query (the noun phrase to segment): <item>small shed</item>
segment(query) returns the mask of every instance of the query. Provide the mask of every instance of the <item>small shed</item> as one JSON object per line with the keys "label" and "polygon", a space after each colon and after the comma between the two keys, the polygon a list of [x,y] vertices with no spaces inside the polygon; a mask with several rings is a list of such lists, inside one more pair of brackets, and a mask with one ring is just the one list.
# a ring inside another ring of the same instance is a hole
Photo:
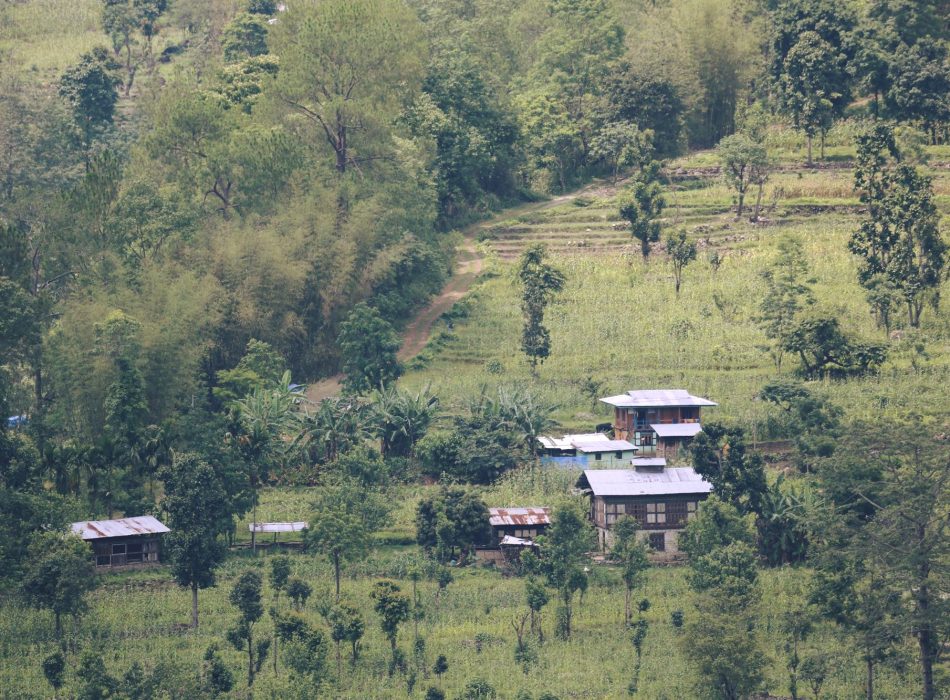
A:
{"label": "small shed", "polygon": [[112,520],[73,522],[70,529],[91,544],[94,552],[96,566],[100,568],[108,567],[113,568],[159,563],[159,542],[161,535],[171,531],[153,516],[138,516]]}
{"label": "small shed", "polygon": [[543,534],[550,524],[550,513],[548,507],[519,507],[517,508],[489,508],[489,521],[491,526],[494,541],[501,543],[505,538],[516,538],[520,540],[532,540],[539,535]]}
{"label": "small shed", "polygon": [[294,521],[292,522],[264,522],[250,523],[248,526],[252,539],[251,548],[257,547],[257,535],[262,534],[273,533],[273,543],[278,545],[278,540],[280,533],[300,533],[308,527],[308,522],[304,521]]}

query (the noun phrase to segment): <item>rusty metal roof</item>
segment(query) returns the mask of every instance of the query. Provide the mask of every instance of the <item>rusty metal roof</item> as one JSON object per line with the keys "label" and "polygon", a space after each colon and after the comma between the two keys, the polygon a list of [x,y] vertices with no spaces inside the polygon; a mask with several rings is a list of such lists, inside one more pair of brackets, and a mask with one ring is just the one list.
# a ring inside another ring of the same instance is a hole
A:
{"label": "rusty metal roof", "polygon": [[248,526],[250,532],[265,533],[297,532],[307,528],[309,523],[303,521],[298,521],[294,522],[272,522],[252,523]]}
{"label": "rusty metal roof", "polygon": [[654,471],[634,469],[620,470],[587,470],[582,474],[577,483],[578,488],[591,491],[595,496],[625,496],[695,494],[709,494],[713,486],[701,477],[692,467],[675,467]]}
{"label": "rusty metal roof", "polygon": [[677,389],[670,390],[632,390],[620,395],[603,398],[599,400],[619,408],[645,408],[718,406],[718,404],[707,399],[689,394],[687,390]]}
{"label": "rusty metal roof", "polygon": [[543,507],[526,507],[522,508],[489,508],[490,522],[491,526],[533,526],[550,524],[549,508]]}
{"label": "rusty metal roof", "polygon": [[154,534],[160,534],[170,532],[169,528],[152,516],[139,516],[113,520],[72,522],[71,531],[80,535],[83,540],[91,540],[107,538]]}

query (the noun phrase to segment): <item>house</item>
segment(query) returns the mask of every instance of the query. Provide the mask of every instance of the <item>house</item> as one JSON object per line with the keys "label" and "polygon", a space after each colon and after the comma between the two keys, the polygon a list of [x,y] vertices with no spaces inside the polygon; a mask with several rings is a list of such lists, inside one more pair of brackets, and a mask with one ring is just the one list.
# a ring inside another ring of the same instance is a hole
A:
{"label": "house", "polygon": [[[511,538],[524,541],[533,541],[535,537],[544,533],[550,523],[550,513],[547,507],[518,507],[516,508],[489,508],[489,521],[492,531],[492,541],[503,544],[506,539]],[[510,545],[515,543],[509,539]]]}
{"label": "house", "polygon": [[544,436],[537,438],[541,446],[542,460],[549,463],[562,463],[569,466],[607,468],[627,465],[637,454],[635,446],[626,440],[613,440],[601,433],[590,433],[588,434],[568,435],[558,438]]}
{"label": "house", "polygon": [[632,390],[620,395],[599,399],[603,402],[614,407],[613,433],[615,439],[628,441],[634,445],[638,456],[652,456],[665,458],[671,461],[682,460],[685,456],[685,448],[701,429],[701,408],[718,406],[715,402],[690,394],[687,390],[675,389],[671,390]]}
{"label": "house", "polygon": [[628,515],[634,517],[639,523],[644,536],[653,550],[670,554],[678,552],[678,532],[695,516],[700,502],[707,498],[712,488],[710,483],[706,481],[690,467],[667,467],[665,459],[654,457],[633,460],[633,469],[589,469],[584,471],[577,483],[577,487],[590,497],[590,517],[597,530],[600,549],[607,550],[611,543],[611,527],[621,516]]}
{"label": "house", "polygon": [[83,540],[91,543],[94,553],[96,566],[100,568],[110,567],[114,568],[159,563],[159,542],[161,535],[170,531],[166,526],[152,516],[139,516],[113,520],[75,522],[71,526],[72,532],[81,536]]}

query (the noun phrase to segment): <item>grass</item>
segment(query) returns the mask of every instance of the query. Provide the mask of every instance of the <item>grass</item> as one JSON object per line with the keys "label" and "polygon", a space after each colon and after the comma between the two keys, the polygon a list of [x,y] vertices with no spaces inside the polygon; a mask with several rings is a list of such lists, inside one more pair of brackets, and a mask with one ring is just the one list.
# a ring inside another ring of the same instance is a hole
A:
{"label": "grass", "polygon": [[[623,589],[616,569],[595,564],[590,588],[577,608],[575,636],[570,642],[553,640],[554,602],[545,609],[546,644],[539,650],[538,661],[525,671],[514,661],[514,637],[510,623],[525,611],[523,580],[481,566],[454,570],[455,580],[437,605],[435,599],[436,583],[424,579],[418,584],[425,614],[418,631],[425,639],[428,666],[440,653],[448,657],[449,669],[441,685],[453,699],[473,677],[486,678],[504,698],[511,699],[520,690],[555,693],[559,698],[625,698],[634,663],[634,649],[622,629]],[[149,667],[162,661],[197,672],[204,649],[213,641],[222,645],[222,655],[241,687],[245,656],[227,646],[223,635],[237,617],[226,596],[237,576],[248,567],[259,568],[266,579],[268,555],[233,555],[220,572],[218,586],[200,593],[201,626],[197,632],[182,628],[189,618],[190,594],[174,585],[164,568],[103,576],[98,590],[90,596],[90,610],[77,627],[67,624],[67,634],[73,647],[99,649],[110,671],[120,676],[136,659]],[[331,676],[324,696],[375,699],[406,697],[404,676],[387,676],[388,646],[382,635],[368,595],[374,581],[381,576],[395,577],[406,592],[412,588],[404,573],[415,554],[415,547],[384,546],[348,569],[343,584],[344,594],[358,605],[367,621],[363,656],[355,669],[344,663],[342,678],[337,679],[331,653]],[[646,586],[635,597],[650,599],[648,636],[642,666],[639,697],[675,699],[693,697],[695,677],[682,655],[679,642],[682,632],[671,624],[671,612],[683,609],[687,623],[693,613],[684,568],[651,569]],[[0,615],[0,698],[22,700],[48,696],[38,661],[54,650],[51,615],[6,602]],[[775,694],[786,692],[782,640],[777,631],[782,614],[799,603],[806,570],[784,569],[762,571],[763,603],[756,632],[769,656],[768,686]],[[830,628],[821,627],[807,645],[837,659],[823,695],[828,698],[854,698],[862,682],[861,664]],[[521,499],[526,493],[565,498],[569,477],[557,476],[543,484],[524,473],[510,477],[486,492],[486,499]],[[292,555],[294,573],[313,584],[315,594],[305,613],[314,624],[321,624],[312,600],[330,595],[331,571],[324,557],[297,553]],[[256,698],[290,697],[295,685],[284,668],[276,677],[269,662],[255,685]],[[265,490],[261,508],[304,510],[309,496],[302,490]],[[879,678],[879,698],[901,698],[908,680],[886,667]],[[411,511],[420,487],[408,487],[398,492],[399,513]],[[400,646],[410,657],[411,623],[405,623],[400,634]],[[413,698],[437,680],[420,678]],[[259,633],[270,633],[267,615],[258,625]],[[409,535],[402,515],[397,515],[398,529]],[[271,604],[270,592],[265,590],[266,608]]]}
{"label": "grass", "polygon": [[[799,239],[805,248],[818,308],[839,318],[846,329],[861,337],[890,344],[890,359],[878,376],[815,384],[815,388],[846,409],[849,416],[872,419],[887,411],[946,415],[949,409],[945,387],[950,374],[950,320],[946,312],[926,311],[922,330],[892,342],[874,325],[856,277],[856,262],[846,249],[848,238],[859,222],[850,169],[803,170],[787,162],[769,185],[781,193],[764,226],[736,220],[730,210],[732,194],[717,177],[677,192],[666,212],[666,226],[684,226],[700,246],[699,259],[686,269],[682,294],[675,296],[671,269],[660,250],[645,264],[624,231],[615,230],[619,220],[613,196],[595,197],[585,208],[568,203],[498,222],[487,233],[485,244],[492,253],[486,272],[472,294],[469,315],[454,326],[401,381],[412,388],[430,384],[451,408],[486,385],[514,382],[531,383],[559,405],[556,418],[566,430],[589,429],[609,415],[580,392],[583,380],[589,376],[602,383],[604,395],[639,387],[682,387],[721,403],[707,415],[741,424],[757,437],[771,409],[755,398],[760,387],[778,374],[755,319],[764,284],[759,273],[773,262],[777,242],[786,235]],[[530,241],[548,243],[553,261],[567,276],[567,286],[544,319],[551,332],[552,353],[534,378],[519,351],[521,318],[511,262]],[[937,192],[948,191],[946,171],[934,171]],[[707,160],[702,153],[673,165],[687,169]],[[709,265],[708,254],[715,250],[725,259],[717,272]],[[794,369],[795,358],[786,358],[783,373]]]}

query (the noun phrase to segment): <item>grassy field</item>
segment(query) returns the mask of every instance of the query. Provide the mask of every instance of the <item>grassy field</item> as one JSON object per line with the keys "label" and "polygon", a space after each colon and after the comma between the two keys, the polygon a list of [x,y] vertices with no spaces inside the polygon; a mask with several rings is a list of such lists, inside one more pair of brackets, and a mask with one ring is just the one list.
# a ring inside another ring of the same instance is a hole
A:
{"label": "grassy field", "polygon": [[[623,627],[623,587],[614,568],[593,564],[590,587],[577,609],[575,635],[569,643],[552,639],[554,603],[545,608],[545,644],[539,648],[537,662],[525,669],[514,660],[514,635],[510,623],[526,612],[523,580],[481,567],[455,570],[455,580],[437,603],[435,582],[423,579],[418,586],[424,617],[419,625],[429,667],[439,654],[446,655],[450,668],[440,683],[450,699],[457,697],[467,682],[477,677],[487,679],[503,698],[513,698],[522,688],[532,693],[552,692],[560,698],[624,698],[634,665],[634,649]],[[226,596],[235,578],[248,567],[259,569],[266,579],[269,555],[234,554],[220,572],[219,585],[200,594],[201,626],[197,632],[185,629],[190,609],[190,593],[175,586],[164,568],[104,576],[101,587],[90,597],[90,609],[77,627],[66,624],[71,647],[99,649],[109,670],[120,676],[136,659],[147,667],[164,661],[180,668],[198,669],[202,653],[212,641],[221,644],[222,655],[241,685],[245,657],[224,643],[224,634],[237,617]],[[343,582],[344,595],[356,603],[367,621],[363,655],[355,669],[343,662],[341,679],[336,677],[334,656],[330,656],[331,677],[320,697],[377,698],[419,697],[436,679],[419,676],[414,694],[407,694],[405,676],[387,676],[388,645],[381,632],[368,592],[378,577],[394,577],[407,592],[412,588],[406,574],[418,555],[414,547],[388,545],[350,568]],[[693,611],[682,567],[652,569],[646,587],[636,595],[652,602],[644,617],[650,622],[637,697],[673,700],[695,697],[695,676],[682,657],[678,640],[683,632],[671,623],[671,612],[682,610],[688,623]],[[0,698],[14,700],[49,697],[38,661],[55,648],[51,616],[6,603],[0,616]],[[768,687],[781,696],[787,684],[779,621],[800,599],[805,572],[799,569],[762,571],[763,599],[757,634],[769,656]],[[829,628],[822,628],[808,641],[808,649],[831,656],[835,670],[821,696],[827,698],[859,698],[862,679],[862,665]],[[295,552],[292,556],[294,573],[313,584],[314,596],[305,614],[315,624],[321,624],[313,600],[330,596],[331,570],[324,558]],[[259,513],[294,515],[304,508],[308,496],[301,491],[266,490]],[[283,666],[276,676],[269,662],[254,686],[256,698],[292,698],[294,685]],[[510,479],[486,494],[487,501],[536,487],[538,494],[566,493],[565,485],[517,483]],[[407,521],[420,489],[400,490],[393,534],[411,538]],[[888,667],[879,676],[879,698],[904,699],[907,679]],[[406,622],[400,634],[400,647],[411,657],[412,625]],[[260,633],[269,634],[270,624],[266,616],[259,625]],[[269,607],[272,593],[264,592]]]}
{"label": "grassy field", "polygon": [[[709,416],[741,423],[756,437],[770,409],[755,398],[760,387],[778,373],[766,349],[767,341],[755,319],[765,284],[759,273],[773,262],[778,240],[794,236],[804,245],[818,308],[837,317],[846,329],[866,339],[889,343],[890,358],[878,375],[855,380],[822,382],[817,387],[854,417],[875,418],[893,411],[946,415],[950,409],[946,387],[950,365],[950,314],[926,311],[922,329],[894,341],[875,327],[856,277],[856,262],[846,249],[849,234],[859,225],[858,202],[852,191],[853,172],[847,167],[807,169],[785,161],[766,189],[765,224],[734,220],[730,192],[709,168],[708,153],[673,163],[669,171],[690,174],[675,182],[665,224],[686,229],[699,246],[699,258],[686,269],[681,295],[675,296],[671,267],[660,247],[645,264],[617,215],[616,187],[604,186],[573,202],[485,226],[480,236],[490,265],[466,303],[467,317],[443,328],[403,380],[408,387],[431,385],[449,406],[489,385],[527,381],[546,393],[560,406],[556,417],[566,430],[590,429],[608,415],[581,393],[587,376],[602,384],[602,396],[634,388],[681,387],[721,403]],[[567,274],[567,287],[545,315],[552,337],[552,352],[535,379],[519,351],[521,316],[511,262],[530,241],[547,243],[554,263]],[[943,163],[930,168],[944,220],[950,210],[950,174]],[[713,251],[724,259],[717,271],[708,260]],[[794,371],[795,358],[787,358],[782,371]]]}

